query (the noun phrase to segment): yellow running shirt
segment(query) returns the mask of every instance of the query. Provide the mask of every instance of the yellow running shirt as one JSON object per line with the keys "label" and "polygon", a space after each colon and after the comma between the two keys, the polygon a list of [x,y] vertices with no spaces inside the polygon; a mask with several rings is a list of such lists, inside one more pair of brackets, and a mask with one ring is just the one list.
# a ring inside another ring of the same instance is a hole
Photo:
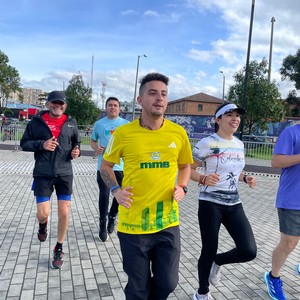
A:
{"label": "yellow running shirt", "polygon": [[124,162],[124,176],[122,187],[132,186],[133,201],[129,209],[119,205],[119,212],[118,231],[131,234],[145,234],[157,232],[163,229],[174,226],[179,225],[179,217],[178,204],[173,198],[174,190],[178,168],[178,164],[190,164],[193,162],[189,140],[185,131],[182,127],[170,121],[165,119],[163,125],[160,129],[152,131],[141,127],[138,119],[132,122],[117,128],[113,134],[107,147],[104,156],[105,160],[119,165],[121,156]]}

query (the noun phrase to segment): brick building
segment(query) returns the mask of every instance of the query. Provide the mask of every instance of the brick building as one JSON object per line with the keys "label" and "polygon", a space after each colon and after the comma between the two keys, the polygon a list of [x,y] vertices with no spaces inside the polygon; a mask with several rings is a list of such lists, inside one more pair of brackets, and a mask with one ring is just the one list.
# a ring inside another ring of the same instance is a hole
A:
{"label": "brick building", "polygon": [[214,115],[216,108],[223,104],[223,100],[219,98],[214,97],[204,93],[199,93],[193,95],[178,99],[178,100],[171,101],[168,103],[168,107],[165,114],[172,114],[189,115],[212,116]]}

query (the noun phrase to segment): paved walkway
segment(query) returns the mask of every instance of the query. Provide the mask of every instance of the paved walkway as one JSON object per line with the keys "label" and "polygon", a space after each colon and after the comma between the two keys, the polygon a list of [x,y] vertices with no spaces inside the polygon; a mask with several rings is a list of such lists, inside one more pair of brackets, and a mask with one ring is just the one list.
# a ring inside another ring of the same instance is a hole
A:
{"label": "paved walkway", "polygon": [[[52,209],[50,235],[46,243],[40,243],[37,238],[36,206],[34,198],[30,189],[32,181],[33,154],[18,151],[0,150],[0,299],[65,299],[87,299],[124,300],[123,289],[126,283],[126,276],[122,270],[122,265],[118,239],[116,233],[111,234],[109,240],[104,243],[98,239],[98,188],[95,175],[96,161],[93,157],[84,156],[74,161],[75,179],[69,230],[64,246],[65,257],[63,269],[55,271],[49,267],[49,260],[52,256],[52,250],[56,242],[57,206],[56,200],[52,201]],[[274,206],[274,199],[279,179],[277,175],[257,174],[258,187],[253,190],[240,183],[240,192],[246,212],[252,225],[258,246],[258,257],[249,263],[230,265],[224,267],[222,272],[223,276],[220,285],[211,289],[213,297],[218,300],[225,299],[269,299],[262,279],[264,271],[270,269],[271,253],[279,238],[277,216]],[[180,263],[180,279],[176,290],[168,299],[191,299],[197,284],[197,261],[201,248],[201,243],[197,218],[197,200],[198,186],[191,181],[187,196],[181,204],[181,223],[182,251]],[[289,258],[282,272],[287,299],[300,299],[300,277],[295,275],[295,265],[300,257],[298,248]],[[220,234],[219,251],[226,251],[233,246],[231,239],[222,227]]]}

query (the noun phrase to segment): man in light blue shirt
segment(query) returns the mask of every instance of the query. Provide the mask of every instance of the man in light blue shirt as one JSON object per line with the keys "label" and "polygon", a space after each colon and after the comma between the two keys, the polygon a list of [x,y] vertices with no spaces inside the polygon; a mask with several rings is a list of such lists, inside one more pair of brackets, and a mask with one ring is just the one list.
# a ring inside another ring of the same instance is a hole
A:
{"label": "man in light blue shirt", "polygon": [[[108,236],[107,233],[113,233],[115,226],[115,222],[118,211],[118,203],[114,197],[112,203],[109,213],[108,211],[110,191],[104,182],[99,171],[105,149],[111,136],[117,127],[130,122],[120,117],[120,101],[115,97],[109,97],[106,101],[106,117],[102,118],[95,122],[92,132],[91,139],[91,146],[98,157],[97,172],[97,181],[99,188],[99,237],[102,241],[106,241]],[[119,185],[122,186],[123,172],[123,162],[121,159],[120,164],[115,164],[114,171]],[[108,218],[108,224],[106,223]]]}

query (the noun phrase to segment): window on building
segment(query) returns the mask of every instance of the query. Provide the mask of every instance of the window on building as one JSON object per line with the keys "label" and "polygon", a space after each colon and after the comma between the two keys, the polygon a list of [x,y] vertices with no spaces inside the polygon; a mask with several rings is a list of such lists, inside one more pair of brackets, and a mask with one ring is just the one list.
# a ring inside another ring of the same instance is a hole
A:
{"label": "window on building", "polygon": [[203,105],[202,104],[198,104],[198,111],[202,111],[203,109]]}

